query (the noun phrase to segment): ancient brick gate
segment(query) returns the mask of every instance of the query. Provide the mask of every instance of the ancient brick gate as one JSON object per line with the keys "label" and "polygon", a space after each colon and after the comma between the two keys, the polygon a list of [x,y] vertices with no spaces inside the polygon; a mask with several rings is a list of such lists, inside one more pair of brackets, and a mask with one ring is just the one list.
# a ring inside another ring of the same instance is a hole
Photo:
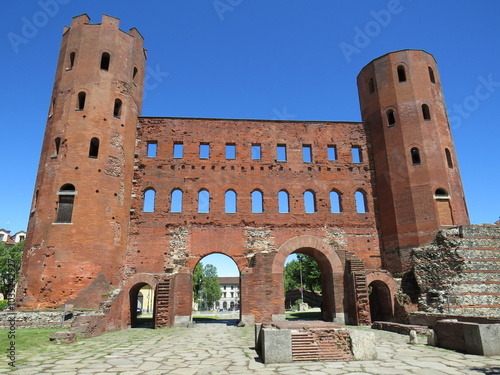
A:
{"label": "ancient brick gate", "polygon": [[[390,274],[410,274],[420,252],[412,250],[432,243],[440,227],[470,225],[435,58],[422,50],[403,50],[381,56],[364,67],[357,78],[363,122],[254,120],[163,117],[140,117],[147,59],[141,34],[134,28],[128,34],[119,29],[119,19],[104,15],[100,24],[91,24],[87,14],[74,17],[71,26],[64,29],[34,194],[17,294],[17,306],[21,309],[54,309],[70,303],[76,308],[96,310],[96,319],[107,316],[101,330],[120,329],[134,323],[134,301],[142,284],[156,289],[155,325],[164,326],[189,324],[192,313],[192,271],[199,260],[210,253],[223,253],[235,261],[241,274],[241,319],[247,323],[284,319],[283,269],[286,256],[299,251],[315,258],[323,274],[323,319],[364,325],[370,321],[370,304],[376,307],[376,315],[385,319],[393,316],[396,285]],[[473,284],[481,298],[473,299],[468,291],[454,286],[442,291],[455,296],[454,309],[474,313],[474,305],[484,306],[484,314],[496,313],[498,305],[493,289],[498,281],[489,263],[477,261],[476,256],[496,262],[496,234],[475,250],[482,238],[466,238],[470,230],[464,230],[463,248],[456,252],[461,277],[479,269],[480,282],[485,274],[492,284],[485,287]],[[425,281],[417,268],[413,270],[415,282],[439,290],[442,285],[439,271],[434,279]],[[426,297],[433,306],[433,291],[429,288]],[[422,249],[424,259],[437,252]],[[467,262],[477,264],[468,271]]]}

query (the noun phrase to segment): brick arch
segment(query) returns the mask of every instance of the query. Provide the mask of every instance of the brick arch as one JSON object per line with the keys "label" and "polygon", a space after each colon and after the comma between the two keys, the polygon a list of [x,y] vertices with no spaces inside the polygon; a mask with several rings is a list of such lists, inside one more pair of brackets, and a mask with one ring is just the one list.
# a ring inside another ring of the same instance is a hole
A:
{"label": "brick arch", "polygon": [[[150,285],[155,292],[159,279],[152,274],[141,273],[134,275],[128,279],[123,288],[125,293],[124,296],[126,302],[125,307],[126,305],[125,313],[128,317],[131,327],[136,326],[137,322],[137,317],[135,309],[137,308],[137,296],[141,288],[146,285]],[[153,313],[153,321],[157,320],[156,319],[156,302],[154,302]]]}
{"label": "brick arch", "polygon": [[324,321],[332,321],[336,318],[340,318],[344,311],[343,300],[343,287],[344,267],[339,256],[336,252],[330,245],[320,238],[308,235],[302,235],[292,238],[281,245],[273,261],[271,272],[276,275],[276,279],[280,279],[283,286],[283,271],[286,258],[292,253],[301,252],[314,258],[317,262],[321,272],[323,296],[322,307],[322,313]]}
{"label": "brick arch", "polygon": [[366,285],[369,286],[373,282],[381,282],[385,284],[388,288],[390,293],[391,307],[392,314],[394,314],[394,308],[395,298],[396,292],[398,288],[398,284],[396,282],[388,273],[375,271],[367,274],[366,277]]}
{"label": "brick arch", "polygon": [[155,275],[146,273],[140,273],[134,275],[127,280],[123,288],[126,292],[127,292],[135,286],[135,285],[140,284],[149,284],[153,289],[156,288],[156,287],[158,283],[158,279]]}
{"label": "brick arch", "polygon": [[307,254],[316,257],[320,260],[324,259],[328,260],[332,268],[333,273],[344,273],[344,267],[339,256],[333,248],[322,239],[314,236],[306,235],[302,235],[290,239],[280,246],[277,254],[274,258],[272,266],[272,273],[281,273],[287,257],[291,254],[301,249],[310,249]]}
{"label": "brick arch", "polygon": [[230,254],[230,252],[223,249],[219,249],[215,250],[210,250],[196,256],[192,256],[188,259],[186,263],[186,267],[190,272],[194,272],[194,269],[200,260],[207,256],[214,254],[220,254],[225,255],[234,261],[240,273],[240,277],[244,269],[248,267],[248,262],[246,258],[242,256],[234,256],[234,254]]}

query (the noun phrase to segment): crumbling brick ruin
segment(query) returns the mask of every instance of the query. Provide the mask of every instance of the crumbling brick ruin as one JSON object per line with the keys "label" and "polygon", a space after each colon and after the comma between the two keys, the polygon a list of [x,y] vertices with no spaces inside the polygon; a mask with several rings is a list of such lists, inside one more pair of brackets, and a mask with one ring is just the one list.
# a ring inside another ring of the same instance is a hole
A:
{"label": "crumbling brick ruin", "polygon": [[147,283],[155,289],[155,326],[188,325],[192,312],[192,273],[199,260],[212,253],[226,254],[235,261],[241,274],[241,320],[247,323],[284,320],[283,267],[288,254],[303,253],[314,257],[322,272],[322,312],[324,320],[366,325],[375,319],[394,320],[404,309],[451,310],[456,314],[499,315],[498,275],[500,254],[498,227],[470,226],[437,67],[433,56],[421,50],[402,50],[379,57],[364,67],[357,78],[363,122],[305,121],[140,117],[146,59],[142,36],[134,28],[128,33],[119,30],[119,19],[107,16],[94,25],[85,14],[76,17],[64,31],[36,184],[17,296],[18,309],[53,309],[71,303],[75,309],[96,309],[95,318],[88,319],[91,332],[124,328],[134,324],[138,290]]}

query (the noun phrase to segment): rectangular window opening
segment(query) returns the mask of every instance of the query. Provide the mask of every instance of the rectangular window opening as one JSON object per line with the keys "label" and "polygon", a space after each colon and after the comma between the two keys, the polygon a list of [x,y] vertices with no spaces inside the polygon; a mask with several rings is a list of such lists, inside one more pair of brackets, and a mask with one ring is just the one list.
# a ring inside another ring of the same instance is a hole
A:
{"label": "rectangular window opening", "polygon": [[337,155],[336,146],[332,145],[329,145],[327,149],[328,153],[328,160],[331,161],[336,161],[337,159]]}
{"label": "rectangular window opening", "polygon": [[200,156],[199,154],[200,159],[209,159],[210,157],[210,144],[208,143],[200,143]]}
{"label": "rectangular window opening", "polygon": [[304,145],[302,146],[303,162],[310,163],[312,162],[312,149],[311,145]]}
{"label": "rectangular window opening", "polygon": [[181,142],[175,142],[173,147],[173,158],[183,158],[183,143]]}
{"label": "rectangular window opening", "polygon": [[353,146],[352,149],[352,162],[355,163],[362,163],[362,156],[361,147],[357,146]]}
{"label": "rectangular window opening", "polygon": [[152,157],[152,158],[156,157],[157,153],[157,142],[148,142],[147,145],[147,157]]}
{"label": "rectangular window opening", "polygon": [[287,154],[286,145],[284,144],[278,144],[277,147],[277,161],[278,161],[282,162],[287,161]]}
{"label": "rectangular window opening", "polygon": [[259,144],[252,144],[252,159],[255,160],[260,160],[262,155],[261,154],[261,145]]}
{"label": "rectangular window opening", "polygon": [[236,145],[234,144],[226,144],[226,159],[235,159],[236,157]]}

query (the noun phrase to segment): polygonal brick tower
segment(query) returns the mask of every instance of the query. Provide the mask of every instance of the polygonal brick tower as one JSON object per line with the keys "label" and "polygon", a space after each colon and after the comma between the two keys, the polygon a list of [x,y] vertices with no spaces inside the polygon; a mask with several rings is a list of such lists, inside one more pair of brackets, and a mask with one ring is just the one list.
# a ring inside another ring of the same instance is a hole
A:
{"label": "polygonal brick tower", "polygon": [[362,118],[369,126],[375,173],[375,192],[381,238],[383,267],[393,272],[409,269],[409,249],[428,243],[434,238],[438,229],[444,226],[468,225],[469,221],[457,162],[435,59],[432,55],[420,50],[402,50],[379,57],[363,68],[358,77],[358,86]]}
{"label": "polygonal brick tower", "polygon": [[71,27],[65,28],[61,46],[51,103],[41,155],[28,231],[26,248],[17,296],[21,308],[52,308],[68,303],[80,308],[96,308],[122,280],[129,219],[137,117],[141,111],[146,56],[142,37],[136,29],[131,29],[129,34],[119,30],[119,19],[104,15],[100,24],[90,24],[88,15],[84,14],[74,18]]}

